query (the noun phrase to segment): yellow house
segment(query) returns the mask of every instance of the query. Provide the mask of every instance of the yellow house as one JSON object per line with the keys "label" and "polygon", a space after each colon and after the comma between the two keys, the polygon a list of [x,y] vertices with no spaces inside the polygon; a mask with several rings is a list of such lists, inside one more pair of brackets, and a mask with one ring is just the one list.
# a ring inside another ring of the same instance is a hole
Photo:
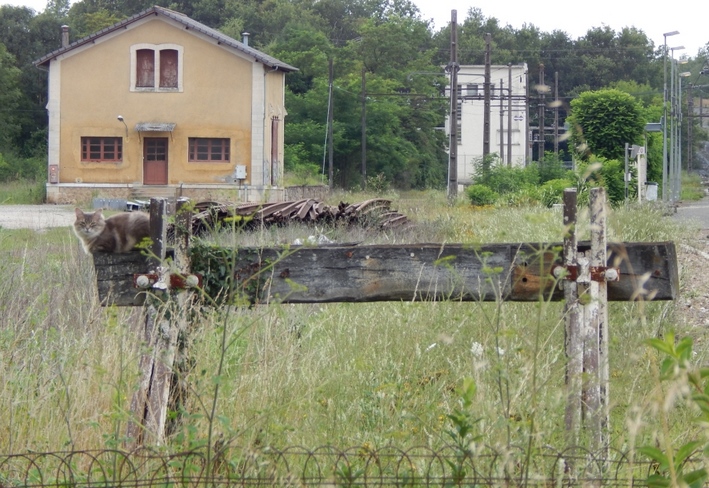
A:
{"label": "yellow house", "polygon": [[243,201],[279,200],[282,195],[285,74],[297,69],[248,46],[248,35],[240,42],[172,10],[156,6],[85,38],[69,43],[68,27],[63,27],[62,47],[36,61],[35,65],[49,72],[48,102],[49,132],[47,200],[53,203],[73,203],[97,197],[110,198],[129,198],[155,196],[186,196],[194,198],[226,198]]}

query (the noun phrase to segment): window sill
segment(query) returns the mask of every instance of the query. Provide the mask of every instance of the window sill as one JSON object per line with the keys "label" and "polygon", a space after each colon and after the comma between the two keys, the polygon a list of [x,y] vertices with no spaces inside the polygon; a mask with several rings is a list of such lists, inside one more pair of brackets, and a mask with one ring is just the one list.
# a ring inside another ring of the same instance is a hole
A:
{"label": "window sill", "polygon": [[180,87],[174,88],[165,88],[143,87],[131,87],[130,92],[153,93],[180,93],[184,91]]}

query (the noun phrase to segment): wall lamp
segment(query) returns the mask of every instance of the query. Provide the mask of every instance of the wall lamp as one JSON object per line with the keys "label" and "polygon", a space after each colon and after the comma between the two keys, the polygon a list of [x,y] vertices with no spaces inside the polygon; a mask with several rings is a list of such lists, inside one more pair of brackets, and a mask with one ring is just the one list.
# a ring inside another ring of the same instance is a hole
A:
{"label": "wall lamp", "polygon": [[121,122],[125,127],[126,134],[126,138],[128,138],[128,127],[124,120],[123,116],[122,115],[118,115],[117,118],[117,120]]}

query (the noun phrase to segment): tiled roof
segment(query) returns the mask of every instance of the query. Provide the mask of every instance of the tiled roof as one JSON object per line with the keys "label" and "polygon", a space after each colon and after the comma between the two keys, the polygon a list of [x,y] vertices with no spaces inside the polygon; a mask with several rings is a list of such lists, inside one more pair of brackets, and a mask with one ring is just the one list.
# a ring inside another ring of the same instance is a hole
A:
{"label": "tiled roof", "polygon": [[187,30],[194,30],[214,39],[219,44],[225,45],[240,51],[252,57],[267,66],[287,72],[298,71],[296,68],[273,57],[251,47],[201,23],[190,18],[185,15],[163,7],[155,6],[112,25],[81,39],[77,40],[66,46],[53,51],[35,61],[34,64],[39,67],[43,67],[48,64],[50,60],[62,54],[94,41],[94,40],[152,15],[163,15],[185,26]]}

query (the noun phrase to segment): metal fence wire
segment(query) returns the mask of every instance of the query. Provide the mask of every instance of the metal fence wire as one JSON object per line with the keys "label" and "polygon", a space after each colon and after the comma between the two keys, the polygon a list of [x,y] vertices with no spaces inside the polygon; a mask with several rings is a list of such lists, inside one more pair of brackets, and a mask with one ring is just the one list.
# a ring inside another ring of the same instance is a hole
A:
{"label": "metal fence wire", "polygon": [[646,486],[647,476],[657,473],[657,466],[630,451],[604,450],[596,454],[580,448],[571,448],[561,451],[546,446],[531,455],[521,448],[496,449],[484,446],[465,451],[451,447],[435,450],[425,447],[402,449],[391,447],[374,449],[366,445],[344,449],[327,446],[310,449],[298,447],[252,449],[236,446],[224,446],[215,450],[199,449],[171,454],[143,448],[130,452],[110,450],[10,454],[0,455],[0,488],[21,487],[100,487],[239,486],[298,487],[313,486],[416,487],[441,486]]}

